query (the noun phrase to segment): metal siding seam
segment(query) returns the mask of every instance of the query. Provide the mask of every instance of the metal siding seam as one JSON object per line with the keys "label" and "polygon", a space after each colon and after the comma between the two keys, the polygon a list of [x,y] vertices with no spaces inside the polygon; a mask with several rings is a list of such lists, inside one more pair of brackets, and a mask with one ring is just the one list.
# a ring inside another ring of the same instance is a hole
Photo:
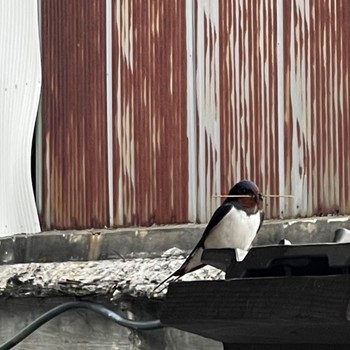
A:
{"label": "metal siding seam", "polygon": [[[294,1],[291,7],[291,26],[289,54],[289,74],[290,78],[289,82],[290,100],[290,126],[292,135],[291,142],[291,152],[292,158],[291,158],[290,181],[291,188],[296,201],[297,206],[301,197],[301,191],[299,188],[299,182],[297,176],[298,172],[299,148],[298,137],[299,139],[299,132],[298,125],[300,113],[300,106],[298,98],[299,89],[297,89],[298,80],[299,76],[297,76],[297,68],[299,68],[300,61],[298,60],[299,56],[297,56],[298,48],[296,44],[298,34],[299,26],[297,26],[297,16],[295,8],[296,5]],[[295,206],[290,202],[291,206],[287,209],[294,217],[297,213]],[[295,109],[297,113],[293,113]],[[300,190],[296,192],[298,188]]]}
{"label": "metal siding seam", "polygon": [[35,191],[36,203],[39,215],[41,215],[43,206],[43,154],[44,156],[43,149],[43,136],[42,113],[42,100],[40,96],[39,102],[37,120],[35,130],[35,141],[34,139],[35,145],[35,176],[36,180],[35,185]]}
{"label": "metal siding seam", "polygon": [[205,85],[203,79],[203,74],[198,73],[202,67],[201,63],[204,56],[203,49],[203,45],[202,40],[198,40],[203,37],[203,28],[204,26],[203,21],[204,13],[200,9],[199,3],[197,3],[197,26],[195,29],[197,37],[196,44],[196,96],[197,114],[198,132],[197,147],[198,145],[197,154],[197,176],[198,180],[197,205],[197,218],[200,222],[204,221],[205,215],[205,180],[202,184],[200,173],[204,170],[204,177],[206,176],[205,165],[205,149],[203,146],[204,138],[200,120],[202,112],[200,107],[203,96],[203,86]]}
{"label": "metal siding seam", "polygon": [[[340,213],[346,212],[347,205],[346,182],[347,184],[346,167],[347,154],[346,147],[346,142],[344,136],[345,125],[346,125],[344,116],[346,101],[345,75],[346,69],[345,70],[346,64],[343,59],[338,61],[339,67],[340,79],[339,83],[340,95],[339,102],[340,124],[340,135],[339,144],[340,142],[339,152],[342,156],[340,160],[340,189]],[[339,57],[342,57],[346,52],[346,47],[344,47],[344,29],[344,15],[343,2],[338,2],[339,14],[338,31],[340,44],[338,48],[339,52]]]}
{"label": "metal siding seam", "polygon": [[[343,131],[343,135],[344,149],[348,157],[350,148],[349,142],[349,138],[347,133],[349,129],[349,120],[348,116],[350,104],[349,87],[350,89],[349,68],[349,60],[343,60],[343,71],[344,81],[343,85],[344,93],[343,99],[345,100],[343,106],[343,111],[344,115],[343,120],[344,126]],[[342,10],[343,20],[343,30],[345,34],[343,40],[343,48],[342,52],[344,57],[349,57],[350,53],[349,37],[350,35],[350,23],[349,19],[350,15],[350,5],[348,1],[343,1],[344,9]],[[344,177],[344,188],[343,192],[347,198],[345,210],[350,211],[350,205],[348,197],[349,190],[349,186],[348,175],[350,171],[350,163],[349,158],[344,158],[344,171],[343,169]]]}
{"label": "metal siding seam", "polygon": [[122,14],[120,1],[114,0],[115,7],[114,14],[114,22],[115,26],[113,28],[115,35],[113,38],[113,44],[118,48],[112,53],[119,58],[115,58],[116,66],[113,72],[113,81],[116,87],[116,91],[113,91],[115,103],[116,103],[115,110],[113,110],[115,117],[114,121],[116,132],[114,133],[116,137],[113,144],[116,148],[116,153],[114,161],[116,169],[112,174],[117,177],[118,182],[116,186],[117,192],[117,205],[114,207],[118,207],[116,213],[115,212],[113,222],[115,219],[118,226],[123,224],[124,211],[123,200],[123,190],[122,151],[121,143],[122,145],[121,120],[121,116],[123,104],[123,100],[120,87],[121,85],[121,65],[123,54],[121,45],[122,39],[121,40],[122,32]]}
{"label": "metal siding seam", "polygon": [[308,97],[306,103],[307,127],[307,145],[308,177],[306,183],[306,190],[304,194],[306,197],[305,204],[306,202],[306,215],[313,215],[312,205],[313,207],[313,177],[312,144],[312,133],[313,129],[312,118],[312,92],[311,73],[312,69],[311,62],[311,49],[310,26],[311,17],[310,12],[310,5],[308,1],[305,5],[306,21],[306,26],[307,40],[306,38],[305,43],[307,50],[305,56],[307,72],[306,81],[306,89],[308,92]]}
{"label": "metal siding seam", "polygon": [[[321,105],[323,100],[322,95],[322,85],[323,87],[322,77],[319,64],[321,55],[320,53],[321,47],[320,43],[321,43],[320,33],[321,25],[321,21],[317,21],[320,17],[319,2],[314,2],[313,4],[314,8],[313,15],[314,34],[315,40],[314,50],[314,54],[315,78],[315,83],[314,88],[315,92],[314,103],[315,107],[314,111],[316,118],[321,118],[322,107]],[[317,182],[313,184],[318,190],[316,193],[316,206],[317,214],[321,214],[321,210],[320,207],[322,203],[323,195],[322,180],[322,176],[321,171],[323,163],[324,146],[322,141],[319,145],[318,142],[322,137],[321,133],[322,129],[322,120],[320,124],[319,121],[315,126],[315,148],[317,148],[316,157],[316,164]]]}
{"label": "metal siding seam", "polygon": [[335,22],[333,30],[334,30],[334,37],[336,41],[336,45],[334,51],[334,63],[335,61],[334,67],[335,71],[333,85],[334,83],[333,106],[334,113],[336,120],[335,130],[334,145],[334,150],[333,154],[335,167],[336,171],[336,177],[339,181],[334,182],[334,201],[335,205],[334,209],[339,212],[340,206],[340,188],[339,184],[340,180],[340,167],[341,159],[336,158],[339,153],[339,143],[340,139],[339,124],[340,119],[339,100],[339,74],[338,67],[339,63],[338,50],[340,38],[337,36],[337,32],[339,19],[339,14],[337,10],[338,9],[335,2],[334,6]]}
{"label": "metal siding seam", "polygon": [[[268,127],[267,114],[268,116],[267,109],[269,106],[266,100],[265,87],[265,79],[264,75],[265,69],[265,60],[267,59],[268,53],[265,49],[264,33],[269,34],[264,30],[263,21],[268,17],[265,13],[265,19],[264,16],[264,9],[265,1],[259,1],[260,3],[257,12],[259,15],[259,27],[257,41],[257,45],[259,49],[260,63],[260,70],[257,66],[258,73],[257,75],[258,81],[254,82],[257,86],[260,85],[260,95],[261,100],[258,102],[261,109],[260,111],[262,119],[265,119],[265,122],[262,122],[260,135],[261,135],[260,143],[261,147],[261,154],[269,154],[269,152],[264,152],[263,147],[269,147],[265,145],[268,138],[267,129]],[[266,182],[264,174],[269,174],[265,170],[268,165],[266,161],[266,158],[262,156],[260,166],[260,172],[262,176],[262,183],[258,184],[262,187]],[[263,189],[266,191],[266,188]]]}
{"label": "metal siding seam", "polygon": [[240,179],[244,177],[243,165],[243,161],[241,156],[240,145],[242,141],[242,137],[240,133],[241,106],[240,96],[241,96],[240,82],[242,62],[240,52],[241,48],[240,35],[241,14],[240,7],[237,0],[235,2],[235,9],[236,19],[235,23],[234,50],[234,87],[235,94],[234,95],[234,102],[235,109],[234,113],[235,117],[235,126],[236,136],[233,142],[234,147],[236,151],[235,154],[235,160],[233,160],[232,166],[236,165],[236,171],[237,179]]}
{"label": "metal siding seam", "polygon": [[[285,191],[285,175],[284,171],[285,167],[284,141],[284,108],[285,110],[284,101],[285,88],[284,81],[284,37],[283,24],[284,20],[283,11],[283,0],[277,0],[277,83],[278,87],[277,91],[278,117],[278,164],[279,186],[279,193],[283,194]],[[285,199],[281,196],[279,200],[280,216],[283,218],[285,211]]]}
{"label": "metal siding seam", "polygon": [[[215,24],[213,36],[213,51],[214,49],[213,57],[214,73],[215,81],[213,101],[216,109],[215,111],[217,123],[217,134],[216,132],[217,142],[216,157],[214,165],[215,169],[215,176],[216,180],[212,189],[214,193],[220,193],[221,189],[221,168],[222,170],[221,161],[221,142],[220,137],[221,121],[220,98],[220,39],[219,32],[220,34],[219,25],[220,21],[219,14],[219,1],[217,1],[214,8],[215,10],[215,17],[214,15]],[[209,201],[212,202],[211,196],[213,193],[210,193]],[[209,220],[212,213],[210,213],[206,220]],[[215,205],[217,206],[220,204],[216,201]],[[216,208],[211,208],[214,210]]]}
{"label": "metal siding seam", "polygon": [[221,125],[220,133],[221,145],[221,159],[223,166],[221,170],[221,193],[226,192],[232,181],[232,168],[229,164],[228,158],[229,159],[231,140],[231,134],[228,130],[232,130],[231,123],[232,119],[228,118],[230,102],[229,94],[232,90],[230,87],[230,77],[232,77],[230,70],[229,53],[229,48],[228,41],[230,37],[230,30],[228,27],[228,16],[229,12],[228,8],[231,4],[221,3],[219,16],[221,17],[219,32],[220,39],[220,52],[222,67],[220,70],[220,89],[221,97],[220,95]]}
{"label": "metal siding seam", "polygon": [[[332,45],[330,55],[332,57],[333,63],[332,85],[331,87],[332,93],[330,97],[331,106],[333,118],[334,127],[332,135],[332,143],[331,164],[331,169],[334,169],[334,173],[330,177],[330,183],[332,190],[332,201],[333,201],[331,209],[334,214],[339,210],[339,164],[337,156],[338,152],[338,146],[337,148],[339,137],[338,127],[339,115],[338,108],[336,105],[338,97],[337,84],[338,79],[337,62],[338,59],[337,54],[337,48],[339,39],[336,34],[336,24],[338,20],[336,11],[335,4],[331,3],[333,4],[332,15],[333,13],[333,18],[330,43]],[[338,181],[332,181],[335,177]]]}
{"label": "metal siding seam", "polygon": [[112,227],[114,226],[114,197],[113,174],[113,122],[112,99],[112,78],[113,74],[112,69],[112,0],[106,0],[106,101],[107,133],[107,161],[108,183],[108,190],[109,212],[109,226]]}

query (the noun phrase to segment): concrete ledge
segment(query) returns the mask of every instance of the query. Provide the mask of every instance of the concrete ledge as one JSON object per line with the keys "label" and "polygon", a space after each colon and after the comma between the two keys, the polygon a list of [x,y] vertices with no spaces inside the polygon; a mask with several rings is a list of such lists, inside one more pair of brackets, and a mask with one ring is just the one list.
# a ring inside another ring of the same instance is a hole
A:
{"label": "concrete ledge", "polygon": [[[110,230],[97,230],[93,229],[77,231],[52,231],[35,234],[21,234],[0,239],[0,265],[35,262],[88,261],[127,258],[154,258],[161,257],[164,252],[174,247],[186,252],[191,250],[202,235],[206,225],[187,224],[189,225],[164,226],[141,228],[130,228]],[[318,217],[290,220],[266,220],[253,245],[277,244],[283,237],[294,243],[317,243],[333,241],[334,233],[337,228],[350,228],[350,216],[332,216],[328,217]]]}
{"label": "concrete ledge", "polygon": [[313,217],[300,219],[280,220],[270,220],[265,222],[256,238],[254,245],[263,245],[276,244],[282,239],[288,239],[293,244],[322,243],[333,242],[335,231],[340,228],[350,229],[350,216],[327,216],[325,217]]}
{"label": "concrete ledge", "polygon": [[[152,297],[159,299],[164,298],[165,290],[158,294],[151,295],[155,286],[182,265],[185,255],[179,255],[160,258],[152,258],[112,259],[108,260],[72,262],[73,261],[44,263],[37,262],[8,265],[3,265],[0,270],[0,297],[54,297],[64,295],[74,297],[89,297],[93,296],[104,297],[116,301],[132,298],[139,298],[148,299]],[[206,267],[185,276],[182,280],[210,280],[224,278],[223,272],[207,265]]]}
{"label": "concrete ledge", "polygon": [[[72,296],[103,295],[113,299],[125,297],[150,297],[155,285],[177,269],[202,235],[205,225],[179,225],[148,228],[122,229],[114,230],[56,231],[27,235],[18,235],[0,240],[0,262],[3,266],[0,270],[0,296],[51,296],[68,295]],[[341,217],[311,218],[302,220],[274,221],[266,221],[256,239],[255,245],[277,244],[283,237],[295,244],[332,242],[337,228],[350,228],[350,217]],[[224,278],[221,271],[208,266],[184,277],[183,280],[200,280]],[[164,293],[156,297],[162,297]]]}

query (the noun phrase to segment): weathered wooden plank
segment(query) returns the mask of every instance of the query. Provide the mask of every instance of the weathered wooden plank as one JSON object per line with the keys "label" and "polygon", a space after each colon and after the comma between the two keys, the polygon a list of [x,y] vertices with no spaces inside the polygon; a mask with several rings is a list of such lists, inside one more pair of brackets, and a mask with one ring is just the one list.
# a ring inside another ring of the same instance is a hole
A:
{"label": "weathered wooden plank", "polygon": [[350,291],[350,278],[347,274],[338,276],[259,278],[251,278],[222,281],[215,281],[183,282],[170,284],[161,318],[163,324],[227,343],[258,344],[299,344],[303,343],[324,344],[350,344],[350,325],[346,317],[348,307]]}

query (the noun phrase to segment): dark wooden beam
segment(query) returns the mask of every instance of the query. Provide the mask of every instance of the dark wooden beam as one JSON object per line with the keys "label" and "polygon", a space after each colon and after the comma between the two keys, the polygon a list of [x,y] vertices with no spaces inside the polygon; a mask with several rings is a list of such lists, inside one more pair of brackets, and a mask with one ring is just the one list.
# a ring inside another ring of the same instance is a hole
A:
{"label": "dark wooden beam", "polygon": [[223,342],[226,349],[252,349],[260,343],[275,349],[281,348],[281,344],[295,345],[294,349],[300,344],[325,344],[338,344],[339,346],[350,345],[349,299],[350,293],[350,275],[337,275],[335,276],[313,276],[249,278],[220,281],[180,282],[170,284],[160,319],[164,325],[172,327],[197,334]]}

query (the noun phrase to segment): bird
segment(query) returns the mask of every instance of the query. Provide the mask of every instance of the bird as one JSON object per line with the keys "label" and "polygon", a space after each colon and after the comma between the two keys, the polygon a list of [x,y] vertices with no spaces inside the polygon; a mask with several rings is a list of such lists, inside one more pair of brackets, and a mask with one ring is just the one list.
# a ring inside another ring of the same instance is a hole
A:
{"label": "bird", "polygon": [[176,276],[176,280],[186,274],[192,272],[206,265],[200,261],[204,249],[212,249],[231,248],[236,250],[236,260],[241,261],[243,256],[245,256],[261,226],[264,219],[263,202],[263,195],[255,183],[249,180],[241,180],[232,187],[223,203],[216,209],[204,231],[201,238],[180,268],[173,273],[155,287],[153,292],[171,278]]}

